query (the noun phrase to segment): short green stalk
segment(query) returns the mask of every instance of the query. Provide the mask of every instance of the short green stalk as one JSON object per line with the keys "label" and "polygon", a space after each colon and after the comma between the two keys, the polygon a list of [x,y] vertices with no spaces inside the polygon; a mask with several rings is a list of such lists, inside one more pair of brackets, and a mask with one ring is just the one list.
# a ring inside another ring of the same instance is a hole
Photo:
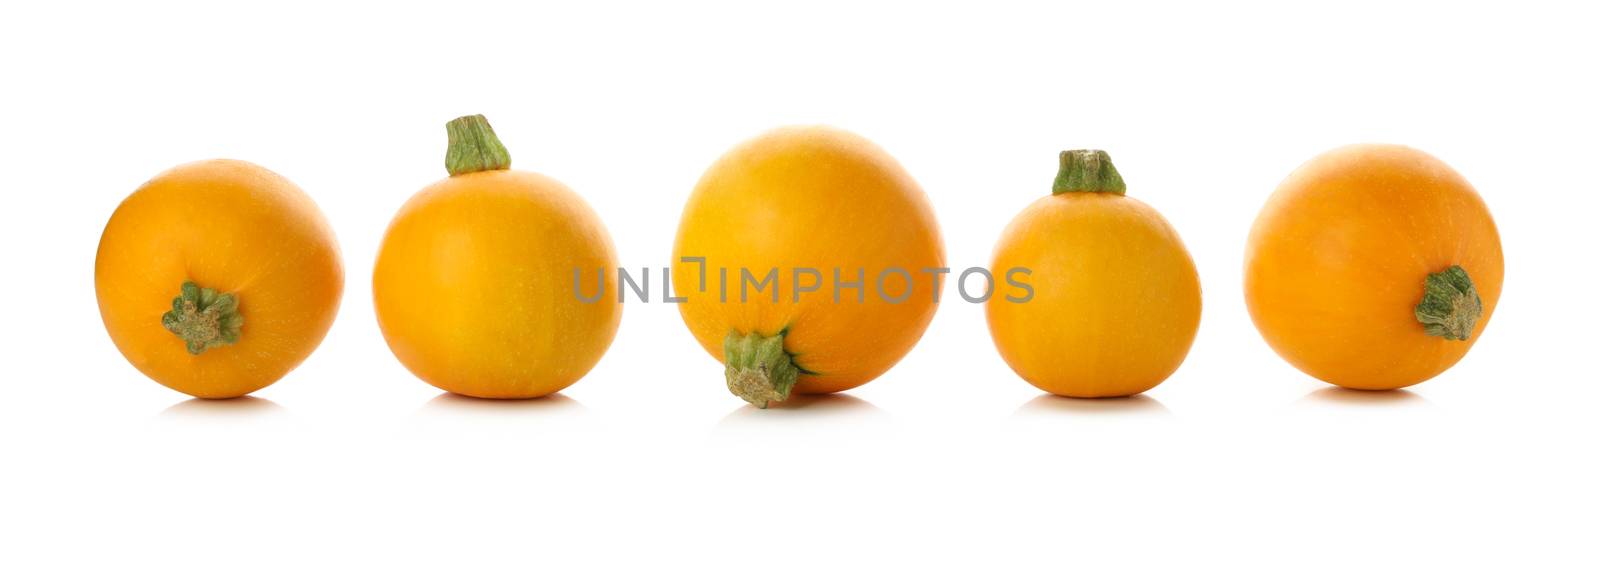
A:
{"label": "short green stalk", "polygon": [[1052,189],[1053,194],[1074,193],[1105,193],[1119,195],[1125,194],[1125,183],[1106,152],[1099,150],[1070,150],[1060,152],[1059,170]]}
{"label": "short green stalk", "polygon": [[769,336],[731,332],[724,340],[726,382],[730,391],[751,404],[764,409],[771,403],[785,401],[801,374],[808,374],[795,364],[792,356],[783,349],[784,332]]}
{"label": "short green stalk", "polygon": [[189,354],[199,355],[207,350],[235,343],[239,339],[244,319],[238,310],[238,298],[234,295],[199,286],[190,280],[181,284],[180,293],[172,302],[172,309],[161,316],[161,323],[166,329],[184,341]]}
{"label": "short green stalk", "polygon": [[1483,311],[1481,300],[1467,272],[1460,266],[1454,265],[1439,272],[1428,275],[1425,280],[1423,297],[1414,310],[1415,317],[1423,326],[1428,335],[1442,337],[1448,340],[1466,341],[1470,338]]}
{"label": "short green stalk", "polygon": [[448,146],[445,164],[450,175],[454,176],[483,171],[509,169],[511,162],[509,154],[483,115],[471,115],[457,118],[447,123]]}

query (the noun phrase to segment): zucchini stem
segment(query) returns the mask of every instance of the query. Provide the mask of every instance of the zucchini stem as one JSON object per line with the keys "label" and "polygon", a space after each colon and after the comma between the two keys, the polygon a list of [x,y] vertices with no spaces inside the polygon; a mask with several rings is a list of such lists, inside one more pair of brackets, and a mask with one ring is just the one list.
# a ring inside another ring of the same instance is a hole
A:
{"label": "zucchini stem", "polygon": [[457,118],[447,123],[448,146],[445,164],[451,177],[481,171],[509,169],[511,161],[509,154],[483,115],[471,115]]}
{"label": "zucchini stem", "polygon": [[1483,311],[1481,300],[1467,272],[1458,265],[1453,265],[1439,272],[1430,274],[1425,278],[1423,298],[1414,310],[1415,318],[1422,323],[1427,334],[1451,340],[1465,341],[1470,338]]}
{"label": "zucchini stem", "polygon": [[190,280],[181,284],[180,293],[172,302],[172,309],[161,316],[161,322],[164,327],[185,342],[186,348],[190,354],[199,355],[207,350],[235,343],[239,338],[244,320],[238,309],[239,299],[232,293],[221,293],[211,288],[202,288]]}
{"label": "zucchini stem", "polygon": [[724,340],[726,382],[730,392],[759,408],[766,409],[770,403],[783,401],[788,398],[799,376],[806,373],[794,363],[793,356],[783,349],[784,332],[769,336],[731,332]]}
{"label": "zucchini stem", "polygon": [[1099,150],[1069,150],[1060,152],[1059,171],[1053,185],[1052,193],[1056,195],[1072,192],[1089,192],[1121,195],[1125,194],[1125,183],[1106,152]]}

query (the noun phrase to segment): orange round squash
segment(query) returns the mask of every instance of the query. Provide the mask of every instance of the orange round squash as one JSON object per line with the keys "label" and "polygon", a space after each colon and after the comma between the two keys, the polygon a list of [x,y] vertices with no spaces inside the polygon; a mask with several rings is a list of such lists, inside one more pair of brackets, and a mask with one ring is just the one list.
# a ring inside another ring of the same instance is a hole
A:
{"label": "orange round squash", "polygon": [[944,267],[943,245],[929,200],[919,186],[889,154],[863,137],[834,128],[812,126],[777,129],[738,145],[715,162],[702,176],[683,211],[673,253],[672,287],[684,300],[677,307],[701,347],[723,363],[729,391],[760,408],[787,399],[791,392],[813,394],[843,391],[871,381],[897,363],[917,343],[937,309],[937,272]]}
{"label": "orange round squash", "polygon": [[1104,151],[1062,151],[1060,169],[1052,193],[1029,206],[1008,225],[997,245],[990,271],[996,276],[1031,288],[992,297],[986,304],[986,314],[992,338],[1005,361],[1023,379],[1046,392],[1069,397],[1119,397],[1143,393],[1164,381],[1182,364],[1194,340],[1201,319],[1201,289],[1194,262],[1176,231],[1155,209],[1124,194],[1124,182]]}
{"label": "orange round squash", "polygon": [[[478,114],[453,120],[446,127],[451,139],[445,164],[451,176],[426,187],[406,202],[393,219],[381,243],[373,275],[374,306],[380,328],[392,352],[414,375],[434,386],[453,393],[482,398],[534,398],[554,393],[578,381],[596,365],[611,343],[621,319],[621,302],[616,298],[617,262],[611,239],[599,217],[576,193],[554,179],[536,173],[510,170],[510,157],[484,118]],[[580,299],[574,276],[581,272],[587,287],[602,281],[595,301]]]}
{"label": "orange round squash", "polygon": [[312,200],[288,180],[260,166],[236,160],[209,160],[178,166],[155,177],[124,200],[108,222],[98,248],[95,271],[96,293],[104,325],[119,350],[139,371],[169,388],[201,398],[229,398],[245,395],[274,383],[302,362],[322,342],[339,308],[344,279],[340,253],[332,230]]}
{"label": "orange round squash", "polygon": [[1485,329],[1494,311],[1502,288],[1503,258],[1498,230],[1483,200],[1463,177],[1438,159],[1412,148],[1392,145],[1352,145],[1326,152],[1296,169],[1270,197],[1251,229],[1245,256],[1244,291],[1251,318],[1270,346],[1293,366],[1328,383],[1354,389],[1377,390],[1401,388],[1429,380],[1461,360]]}

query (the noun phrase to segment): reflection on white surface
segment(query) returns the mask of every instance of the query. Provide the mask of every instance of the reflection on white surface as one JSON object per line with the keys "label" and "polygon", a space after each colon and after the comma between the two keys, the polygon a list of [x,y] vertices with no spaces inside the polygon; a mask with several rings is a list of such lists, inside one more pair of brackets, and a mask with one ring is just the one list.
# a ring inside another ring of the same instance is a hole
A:
{"label": "reflection on white surface", "polygon": [[840,420],[877,418],[885,415],[883,411],[866,400],[846,394],[828,394],[824,395],[796,395],[785,401],[762,409],[746,404],[738,407],[724,417],[718,424],[718,429],[733,428],[779,422],[814,419]]}
{"label": "reflection on white surface", "polygon": [[238,418],[276,416],[288,412],[285,408],[268,399],[250,396],[244,396],[230,399],[210,399],[192,398],[179,402],[168,407],[160,413],[160,417],[168,419],[199,418]]}
{"label": "reflection on white surface", "polygon": [[1023,404],[1014,414],[1018,416],[1105,415],[1157,417],[1167,417],[1172,415],[1171,411],[1159,401],[1147,395],[1107,398],[1078,398],[1064,397],[1051,394],[1043,394]]}
{"label": "reflection on white surface", "polygon": [[417,408],[403,430],[413,436],[454,441],[471,440],[505,441],[585,435],[595,419],[581,402],[559,393],[531,399],[487,399],[470,397],[446,392],[433,397]]}
{"label": "reflection on white surface", "polygon": [[560,393],[529,399],[488,399],[472,397],[446,392],[431,399],[420,409],[419,413],[431,415],[490,415],[561,414],[566,415],[587,413],[587,408],[577,401]]}
{"label": "reflection on white surface", "polygon": [[1430,402],[1415,392],[1403,389],[1377,391],[1348,389],[1342,387],[1332,386],[1310,392],[1299,400],[1299,404],[1323,404],[1390,407],[1405,407],[1428,406]]}

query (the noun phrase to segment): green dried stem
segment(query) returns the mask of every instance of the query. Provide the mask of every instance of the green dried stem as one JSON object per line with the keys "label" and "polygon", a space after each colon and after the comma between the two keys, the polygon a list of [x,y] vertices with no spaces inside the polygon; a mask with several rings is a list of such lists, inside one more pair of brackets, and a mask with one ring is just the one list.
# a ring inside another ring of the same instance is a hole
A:
{"label": "green dried stem", "polygon": [[1468,274],[1462,267],[1454,265],[1444,270],[1428,275],[1425,281],[1423,297],[1414,310],[1416,319],[1422,323],[1428,335],[1442,337],[1448,340],[1466,341],[1470,338],[1483,311],[1481,300]]}
{"label": "green dried stem", "polygon": [[1099,150],[1070,150],[1060,152],[1060,167],[1052,189],[1053,194],[1080,192],[1108,193],[1119,195],[1125,194],[1125,183],[1106,152]]}
{"label": "green dried stem", "polygon": [[771,403],[787,400],[799,376],[806,373],[794,363],[793,358],[783,347],[784,332],[769,336],[730,332],[724,342],[726,381],[730,392],[759,408],[766,408]]}
{"label": "green dried stem", "polygon": [[234,295],[199,286],[190,280],[181,284],[180,293],[172,302],[172,309],[161,316],[161,323],[166,329],[184,341],[189,354],[199,355],[207,350],[235,343],[239,339],[244,319],[238,310],[238,298]]}
{"label": "green dried stem", "polygon": [[450,175],[454,176],[482,171],[509,169],[511,162],[509,154],[483,115],[471,115],[457,118],[447,123],[448,146],[445,165]]}

